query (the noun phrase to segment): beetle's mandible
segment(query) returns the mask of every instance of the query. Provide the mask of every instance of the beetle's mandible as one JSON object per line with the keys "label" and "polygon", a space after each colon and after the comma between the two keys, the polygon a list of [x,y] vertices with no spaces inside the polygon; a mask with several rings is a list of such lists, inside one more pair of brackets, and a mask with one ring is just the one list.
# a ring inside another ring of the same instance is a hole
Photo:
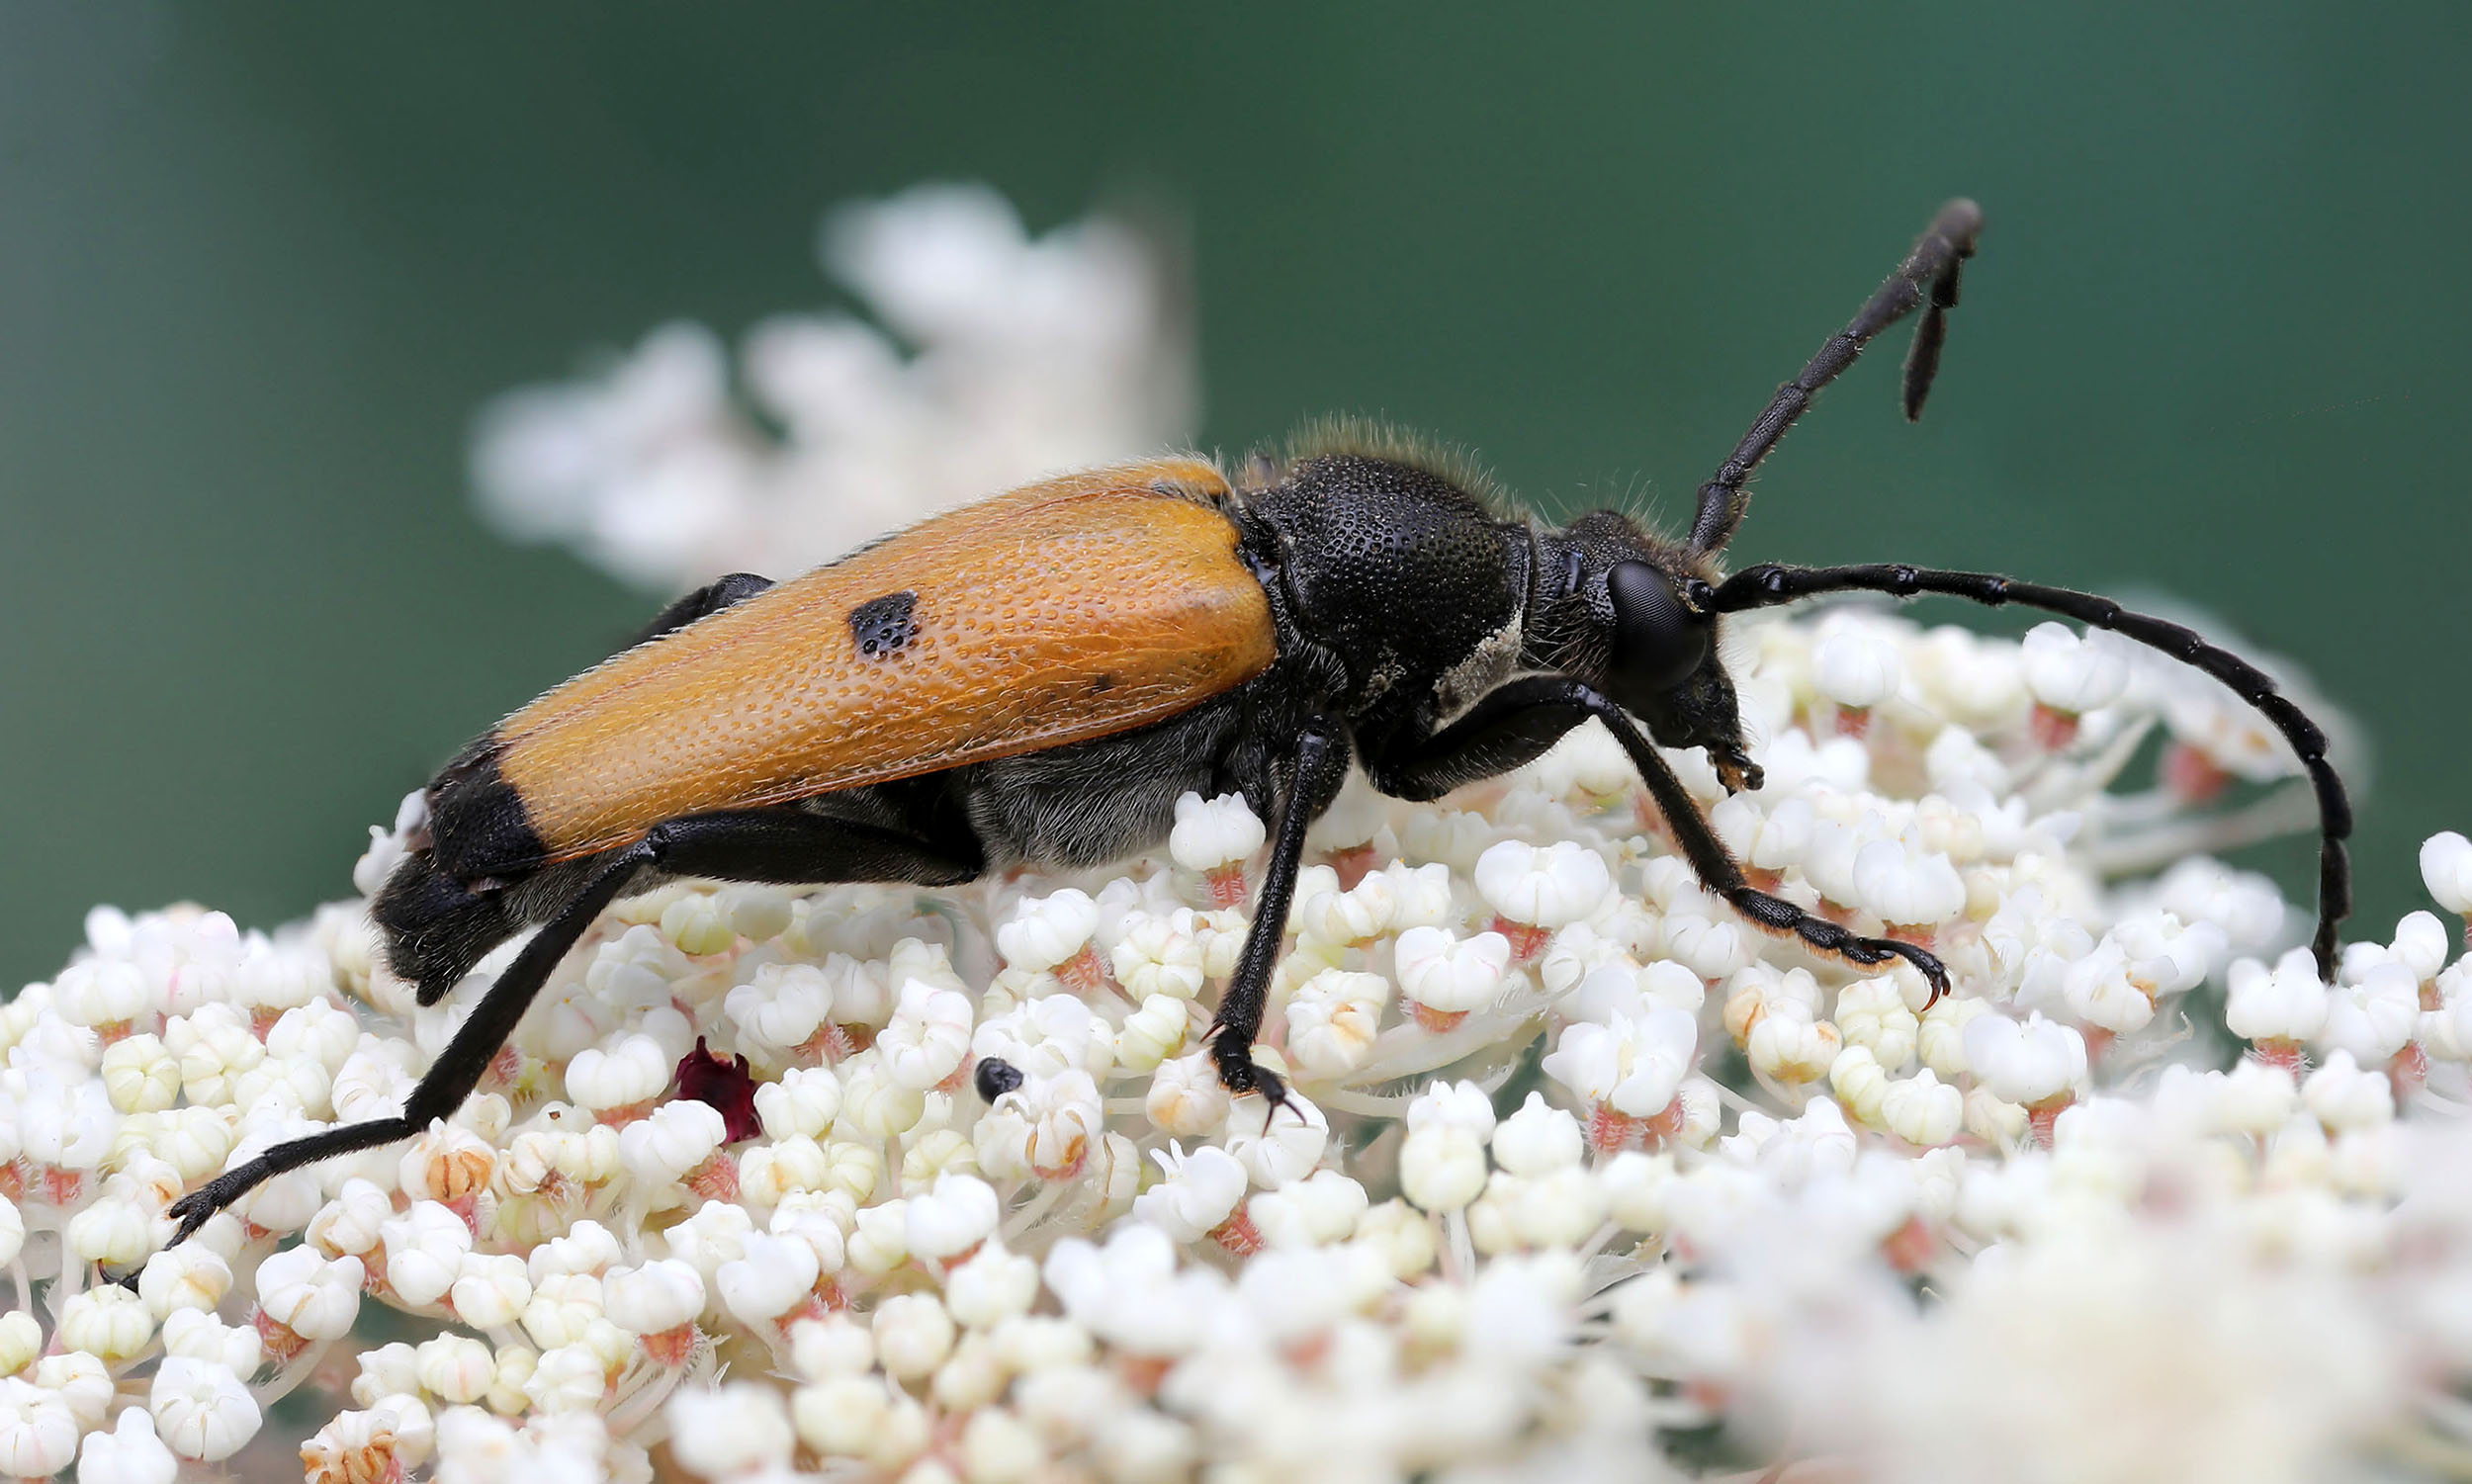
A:
{"label": "beetle's mandible", "polygon": [[[1771,401],[1699,495],[1691,531],[1673,540],[1606,510],[1552,528],[1506,508],[1445,464],[1381,438],[1313,441],[1232,482],[1206,460],[1171,459],[1055,479],[935,518],[796,579],[727,576],[667,608],[637,645],[523,708],[468,747],[428,785],[426,829],[373,904],[393,967],[433,1004],[502,940],[536,927],[394,1116],[341,1126],[275,1146],[177,1201],[178,1241],[265,1178],[313,1161],[409,1137],[462,1104],[556,966],[613,900],[677,876],[770,883],[902,882],[947,887],[1004,867],[1089,868],[1163,842],[1180,795],[1240,793],[1270,824],[1270,847],[1245,944],[1218,1007],[1211,1055],[1228,1090],[1283,1102],[1285,1086],[1252,1057],[1312,821],[1330,805],[1353,765],[1385,795],[1420,802],[1528,763],[1589,717],[1619,741],[1701,883],[1757,926],[1860,966],[1903,959],[1944,994],[1945,968],[1918,945],[1859,935],[1751,886],[1656,747],[1705,749],[1728,791],[1760,786],[1717,642],[1723,615],[1827,592],[1934,593],[2048,610],[2165,652],[2228,684],[2287,738],[2315,785],[2323,825],[2317,963],[2331,981],[2338,924],[2348,909],[2348,805],[2320,732],[2259,670],[2190,632],[2096,596],[1983,574],[1893,565],[1719,570],[1719,557],[1744,516],[1747,479],[1817,393],[1890,324],[1920,311],[1901,386],[1906,416],[1920,413],[1982,216],[1965,200],[1947,204],[1889,280]],[[992,1096],[1019,1079],[996,1064],[975,1079]]]}

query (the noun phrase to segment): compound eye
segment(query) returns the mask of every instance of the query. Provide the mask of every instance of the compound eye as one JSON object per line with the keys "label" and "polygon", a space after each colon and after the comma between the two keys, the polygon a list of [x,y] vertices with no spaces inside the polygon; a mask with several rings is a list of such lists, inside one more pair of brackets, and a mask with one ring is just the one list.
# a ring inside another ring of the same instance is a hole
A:
{"label": "compound eye", "polygon": [[1685,607],[1667,576],[1646,563],[1625,561],[1609,573],[1609,589],[1615,616],[1614,671],[1631,687],[1648,691],[1666,691],[1682,684],[1701,664],[1707,655],[1708,632],[1705,620]]}

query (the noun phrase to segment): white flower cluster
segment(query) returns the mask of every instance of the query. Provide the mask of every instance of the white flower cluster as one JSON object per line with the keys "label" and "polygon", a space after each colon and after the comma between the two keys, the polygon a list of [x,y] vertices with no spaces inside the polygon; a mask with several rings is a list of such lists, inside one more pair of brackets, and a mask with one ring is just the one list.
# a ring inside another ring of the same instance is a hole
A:
{"label": "white flower cluster", "polygon": [[518,539],[564,541],[631,582],[676,591],[724,571],[797,572],[937,510],[1063,470],[1152,455],[1191,437],[1195,416],[1191,330],[1174,271],[1142,233],[1103,216],[1029,239],[1010,205],[985,187],[929,186],[831,215],[820,242],[825,268],[874,315],[874,325],[843,314],[784,314],[748,332],[735,370],[715,333],[693,322],[666,323],[592,380],[515,391],[483,417],[473,472],[484,512]]}
{"label": "white flower cluster", "polygon": [[[2334,987],[2281,947],[2302,920],[2263,880],[2197,858],[2111,890],[2085,864],[2102,841],[2190,812],[2103,790],[2146,719],[2126,685],[2055,728],[2036,668],[2074,636],[2042,630],[2022,645],[1845,613],[1756,628],[1739,670],[1745,711],[1768,738],[1764,791],[1723,800],[1697,755],[1676,755],[1730,843],[1775,891],[1860,929],[1929,938],[1957,985],[1936,1006],[1909,968],[1867,978],[1753,931],[1694,883],[1594,723],[1527,769],[1434,807],[1392,804],[1355,786],[1317,829],[1259,1056],[1293,1080],[1294,1114],[1225,1095],[1201,1043],[1246,924],[1228,899],[1264,834],[1241,799],[1188,800],[1161,854],[1092,878],[998,880],[954,891],[676,886],[620,904],[557,974],[478,1096],[418,1139],[280,1177],[168,1252],[166,1202],[275,1140],[391,1110],[506,955],[429,1010],[385,969],[361,901],[269,938],[202,910],[93,915],[76,962],[0,1009],[0,1254],[19,1300],[0,1325],[0,1474],[150,1482],[258,1444],[274,1399],[338,1372],[356,1378],[301,1453],[311,1481],[652,1478],[654,1449],[702,1480],[862,1476],[919,1480],[1658,1476],[1681,1446],[1851,1458],[1874,1477],[2003,1477],[2021,1454],[2051,1477],[2284,1478],[2472,1445],[2455,1392],[2472,1377],[2472,1137],[2459,1120],[2472,1045],[2472,970],[2428,913],[2348,950]],[[2430,891],[2451,914],[2472,909],[2472,844],[2443,833],[2424,853]],[[1859,727],[1822,673],[1849,626],[1869,652]],[[370,1346],[355,1327],[376,1306],[426,1324],[430,1338]],[[993,1060],[1019,1076],[986,1104],[973,1074]]]}
{"label": "white flower cluster", "polygon": [[[276,1141],[392,1112],[515,946],[428,1010],[386,969],[361,900],[269,937],[202,909],[93,914],[75,961],[0,1008],[0,1475],[132,1484],[304,1469],[318,1484],[842,1479],[1005,1481],[1659,1479],[1732,1460],[1882,1478],[2267,1479],[2455,1470],[2472,1454],[2471,972],[2439,918],[2416,913],[2320,984],[2274,888],[2200,853],[2311,822],[2281,742],[2221,687],[2097,636],[2047,624],[2017,645],[1849,609],[1738,628],[1735,667],[1768,787],[1726,800],[1699,753],[1672,759],[1759,884],[1852,927],[1931,944],[1957,985],[1936,1006],[1910,969],[1864,976],[1754,931],[1691,879],[1613,742],[1592,724],[1522,772],[1425,808],[1351,789],[1315,829],[1258,1057],[1292,1081],[1293,1113],[1227,1097],[1202,1045],[1241,942],[1266,830],[1242,799],[1185,799],[1157,855],[1076,879],[1001,879],[954,891],[679,886],[620,904],[564,963],[475,1097],[414,1140],[279,1177],[169,1251],[167,1203]],[[666,327],[599,382],[510,396],[484,427],[478,480],[503,521],[669,588],[738,568],[790,571],[898,522],[1053,469],[1156,451],[1191,421],[1190,348],[1157,265],[1125,230],[1097,221],[1031,241],[993,196],[938,188],[836,217],[826,261],[902,342],[845,319],[776,320],[748,337],[737,403],[713,336]],[[2443,832],[2420,862],[2440,908],[2472,915],[2472,843]],[[372,892],[419,821],[409,807],[353,875]],[[2168,734],[2156,788],[2111,791],[2158,727]],[[293,1392],[322,1424],[304,1441],[269,1411]]]}

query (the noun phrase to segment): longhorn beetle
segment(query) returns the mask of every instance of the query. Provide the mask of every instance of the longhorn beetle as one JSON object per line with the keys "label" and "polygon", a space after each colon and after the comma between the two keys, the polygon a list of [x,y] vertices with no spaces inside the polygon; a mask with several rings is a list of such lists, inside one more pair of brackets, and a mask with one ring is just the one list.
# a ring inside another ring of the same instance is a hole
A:
{"label": "longhorn beetle", "polygon": [[[1726,790],[1760,787],[1716,640],[1722,616],[1829,592],[1935,593],[2051,611],[2163,651],[2223,681],[2281,731],[2313,781],[2322,824],[2317,968],[2332,979],[2338,922],[2347,914],[2349,806],[2319,730],[2261,671],[2190,631],[2088,594],[1980,573],[1896,565],[1718,567],[1744,515],[1749,477],[1818,393],[1891,323],[1920,311],[1901,386],[1905,416],[1920,414],[1983,219],[1972,201],[1945,205],[1893,276],[1770,401],[1699,495],[1689,535],[1674,541],[1608,509],[1553,528],[1497,505],[1446,462],[1382,437],[1321,439],[1234,483],[1201,458],[1174,458],[1053,479],[933,518],[792,581],[731,574],[673,603],[633,647],[519,710],[466,748],[426,788],[427,823],[372,907],[393,967],[432,1005],[501,940],[538,926],[408,1095],[401,1116],[361,1121],[276,1145],[174,1203],[179,1240],[265,1178],[326,1157],[400,1140],[458,1109],[558,963],[613,900],[677,876],[777,883],[901,882],[949,887],[1007,867],[1090,868],[1164,841],[1180,795],[1241,793],[1273,826],[1248,936],[1218,1008],[1210,1053],[1227,1089],[1283,1102],[1285,1085],[1252,1057],[1310,825],[1358,765],[1382,794],[1420,802],[1529,762],[1589,717],[1618,740],[1699,880],[1752,923],[1860,966],[1905,959],[1942,995],[1948,975],[1933,954],[1898,939],[1863,937],[1751,886],[1656,747],[1705,748]],[[988,1066],[977,1085],[1001,1092],[1011,1068]]]}

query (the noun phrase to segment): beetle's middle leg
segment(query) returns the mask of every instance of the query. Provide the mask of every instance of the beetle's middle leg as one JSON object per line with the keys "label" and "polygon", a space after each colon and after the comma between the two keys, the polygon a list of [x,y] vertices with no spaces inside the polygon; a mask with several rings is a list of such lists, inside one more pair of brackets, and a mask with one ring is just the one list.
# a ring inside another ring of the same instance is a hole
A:
{"label": "beetle's middle leg", "polygon": [[1278,822],[1269,865],[1254,905],[1254,917],[1214,1023],[1212,1054],[1222,1085],[1237,1095],[1260,1091],[1271,1102],[1273,1111],[1287,1100],[1283,1080],[1254,1063],[1251,1052],[1267,1008],[1269,991],[1300,868],[1308,827],[1333,803],[1347,778],[1352,749],[1339,726],[1317,717],[1305,725],[1293,747],[1291,776]]}

